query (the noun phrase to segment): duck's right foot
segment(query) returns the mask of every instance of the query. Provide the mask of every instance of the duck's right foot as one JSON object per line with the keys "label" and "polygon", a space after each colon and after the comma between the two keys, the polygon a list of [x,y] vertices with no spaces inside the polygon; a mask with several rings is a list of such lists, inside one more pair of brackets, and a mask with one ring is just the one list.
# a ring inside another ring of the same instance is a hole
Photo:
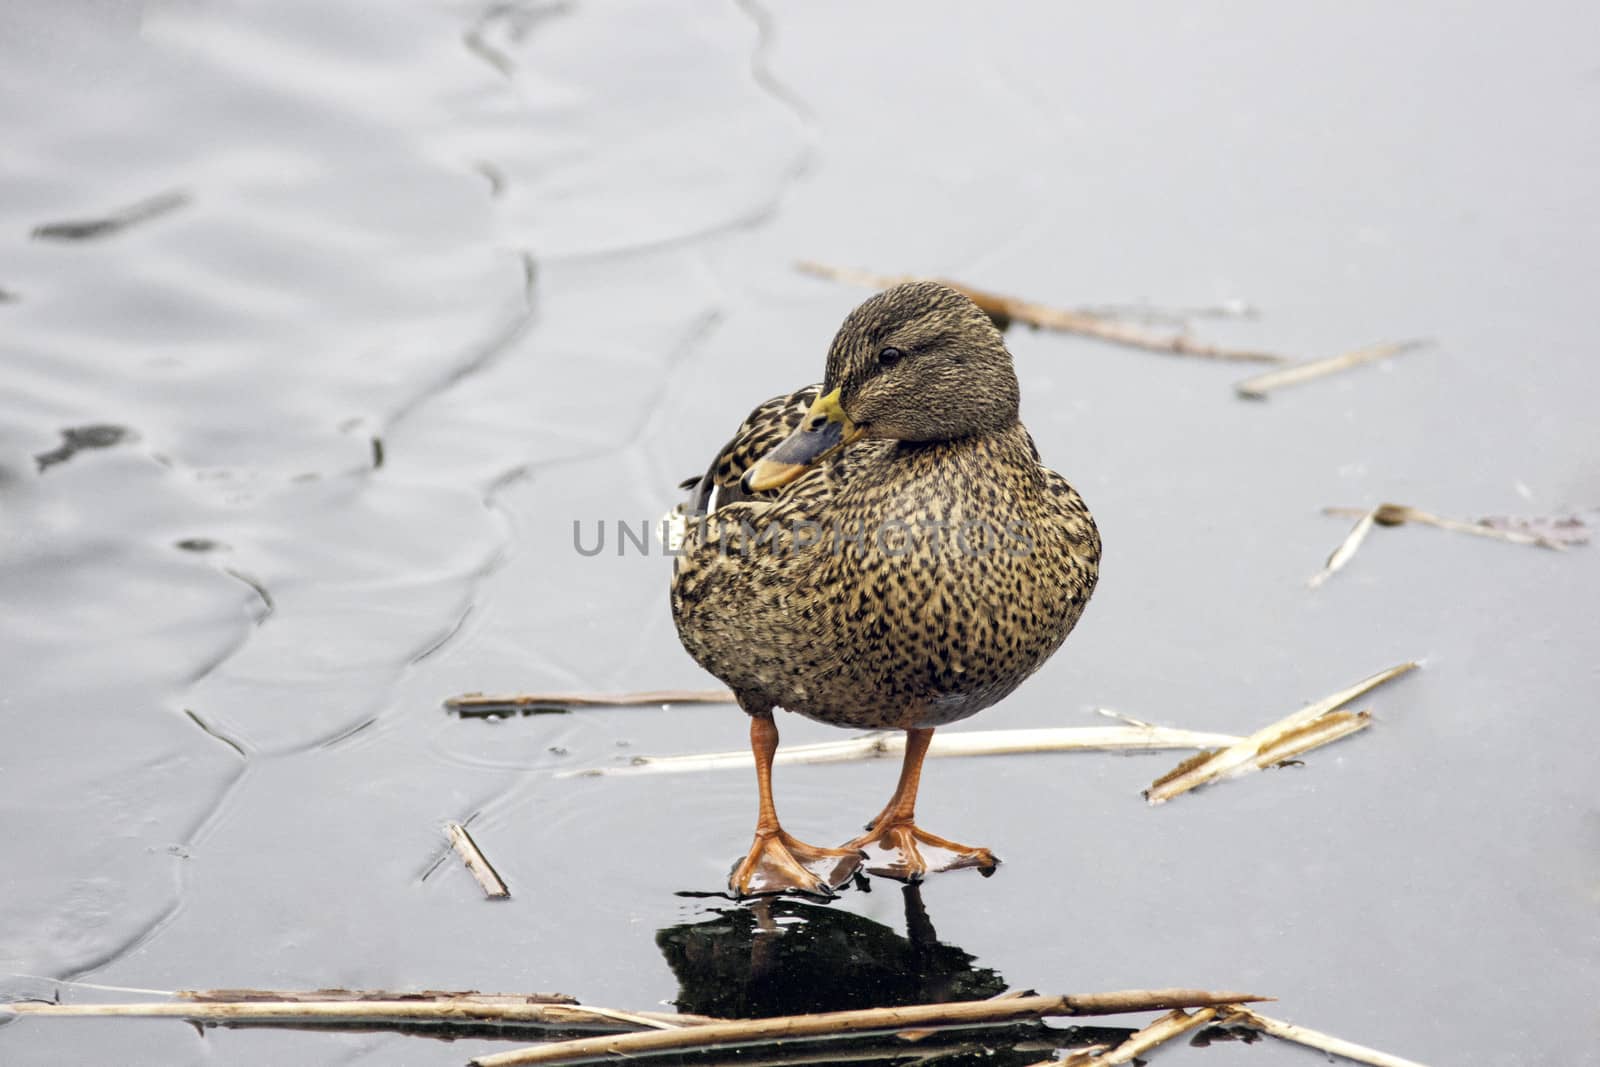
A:
{"label": "duck's right foot", "polygon": [[758,831],[748,855],[732,869],[729,880],[729,890],[739,898],[770,894],[793,893],[825,899],[833,897],[837,889],[848,883],[860,867],[865,854],[858,848],[823,848],[802,842],[780,829]]}

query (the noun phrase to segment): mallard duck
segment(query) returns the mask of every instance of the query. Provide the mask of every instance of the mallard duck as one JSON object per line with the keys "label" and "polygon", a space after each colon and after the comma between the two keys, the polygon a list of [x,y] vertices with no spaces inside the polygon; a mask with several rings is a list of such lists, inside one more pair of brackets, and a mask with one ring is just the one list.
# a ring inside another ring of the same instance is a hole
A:
{"label": "mallard duck", "polygon": [[[1009,695],[1061,645],[1085,608],[1097,580],[1101,539],[1082,497],[1045,465],[1018,416],[1019,386],[1003,336],[984,312],[960,292],[938,283],[917,281],[880,292],[849,313],[828,350],[824,381],[770,400],[755,409],[693,487],[682,511],[689,518],[672,576],[672,608],[680,640],[694,659],[728,685],[749,717],[760,799],[754,842],[730,874],[729,889],[738,896],[788,892],[828,897],[869,860],[868,872],[915,883],[931,870],[995,869],[994,853],[935,836],[917,827],[914,816],[922,763],[935,729],[974,715]],[[908,740],[897,789],[864,834],[837,848],[812,846],[783,831],[773,801],[770,769],[779,738],[772,711],[777,707],[840,727],[905,730]]]}

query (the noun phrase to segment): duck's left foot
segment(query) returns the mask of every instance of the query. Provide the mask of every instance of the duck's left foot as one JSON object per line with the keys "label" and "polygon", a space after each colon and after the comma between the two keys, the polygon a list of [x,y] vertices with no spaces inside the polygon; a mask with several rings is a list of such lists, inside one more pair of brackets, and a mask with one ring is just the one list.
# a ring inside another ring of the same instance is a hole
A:
{"label": "duck's left foot", "polygon": [[869,856],[864,868],[867,873],[911,883],[921,882],[927,874],[974,868],[986,877],[993,874],[1000,861],[989,849],[967,846],[930,834],[909,821],[893,821],[869,828],[867,833],[841,846],[846,849],[860,849]]}

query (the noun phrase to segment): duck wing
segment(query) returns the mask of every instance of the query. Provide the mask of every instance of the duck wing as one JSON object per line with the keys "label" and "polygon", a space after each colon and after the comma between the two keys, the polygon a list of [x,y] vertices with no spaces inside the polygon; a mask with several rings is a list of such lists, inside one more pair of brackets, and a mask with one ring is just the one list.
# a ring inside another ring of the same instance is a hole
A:
{"label": "duck wing", "polygon": [[821,384],[815,384],[770,399],[755,408],[724,447],[720,450],[704,474],[684,481],[679,487],[691,492],[685,507],[689,514],[707,514],[736,501],[774,498],[781,490],[752,493],[745,491],[741,483],[744,474],[764,455],[776,446],[798,426],[821,392]]}

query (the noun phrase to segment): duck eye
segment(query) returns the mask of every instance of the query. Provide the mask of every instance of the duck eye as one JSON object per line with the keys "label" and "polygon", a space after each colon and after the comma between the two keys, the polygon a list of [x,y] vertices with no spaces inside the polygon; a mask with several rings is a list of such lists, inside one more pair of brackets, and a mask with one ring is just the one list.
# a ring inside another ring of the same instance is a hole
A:
{"label": "duck eye", "polygon": [[904,353],[900,349],[890,346],[882,349],[879,353],[877,359],[879,365],[884,367],[891,366],[896,363],[903,357]]}

